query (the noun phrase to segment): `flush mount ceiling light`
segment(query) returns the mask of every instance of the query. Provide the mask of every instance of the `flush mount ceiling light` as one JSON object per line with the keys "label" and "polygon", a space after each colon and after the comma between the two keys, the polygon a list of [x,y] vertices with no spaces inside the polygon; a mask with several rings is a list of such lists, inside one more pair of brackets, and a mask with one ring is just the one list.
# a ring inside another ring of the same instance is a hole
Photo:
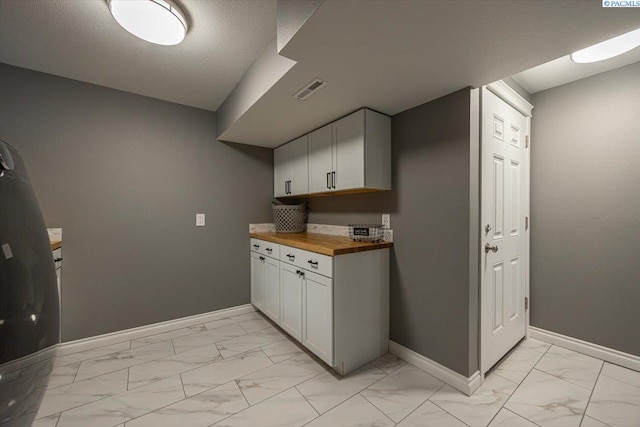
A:
{"label": "flush mount ceiling light", "polygon": [[114,18],[122,27],[135,36],[152,43],[163,45],[176,45],[183,41],[188,29],[187,21],[184,13],[173,0],[108,0],[110,11]]}
{"label": "flush mount ceiling light", "polygon": [[602,42],[578,51],[571,54],[571,59],[577,63],[590,63],[605,60],[620,55],[637,47],[640,46],[640,29],[638,29]]}

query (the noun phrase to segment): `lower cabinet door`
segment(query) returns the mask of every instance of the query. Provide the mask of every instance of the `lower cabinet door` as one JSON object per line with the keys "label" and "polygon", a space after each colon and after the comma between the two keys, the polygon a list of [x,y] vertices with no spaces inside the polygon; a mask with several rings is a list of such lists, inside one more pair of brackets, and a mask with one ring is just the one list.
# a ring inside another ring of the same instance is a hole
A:
{"label": "lower cabinet door", "polygon": [[333,283],[332,279],[305,270],[304,291],[303,324],[303,344],[310,350],[330,366],[334,366],[333,353],[333,319],[332,288]]}
{"label": "lower cabinet door", "polygon": [[266,257],[254,252],[250,252],[251,256],[251,301],[254,306],[264,312],[265,294],[265,264],[263,261]]}
{"label": "lower cabinet door", "polygon": [[303,303],[303,278],[299,273],[301,269],[281,261],[280,266],[281,313],[281,321],[280,326],[289,334],[299,341],[302,341]]}
{"label": "lower cabinet door", "polygon": [[264,266],[264,282],[265,296],[263,312],[275,322],[278,324],[280,323],[280,261],[269,257],[265,257]]}

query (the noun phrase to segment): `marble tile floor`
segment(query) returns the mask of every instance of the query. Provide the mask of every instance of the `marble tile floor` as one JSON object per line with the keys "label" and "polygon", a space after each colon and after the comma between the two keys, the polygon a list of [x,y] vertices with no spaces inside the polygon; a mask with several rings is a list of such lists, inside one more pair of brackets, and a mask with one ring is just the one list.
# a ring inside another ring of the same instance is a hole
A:
{"label": "marble tile floor", "polygon": [[479,390],[470,398],[407,362],[387,354],[342,378],[257,312],[233,317],[60,357],[56,362],[51,381],[34,427],[115,427],[330,426],[469,427],[482,426],[498,427],[571,426],[593,427],[640,426],[640,373],[562,348],[531,339],[523,341],[492,370]]}

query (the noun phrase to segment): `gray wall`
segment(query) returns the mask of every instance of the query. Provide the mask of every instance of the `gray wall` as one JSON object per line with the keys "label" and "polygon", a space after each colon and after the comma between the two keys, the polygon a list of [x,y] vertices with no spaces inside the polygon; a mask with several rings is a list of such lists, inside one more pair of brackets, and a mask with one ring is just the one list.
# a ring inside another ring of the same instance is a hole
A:
{"label": "gray wall", "polygon": [[532,121],[531,238],[531,324],[538,327],[640,356],[640,62],[625,67],[534,94],[534,116]]}
{"label": "gray wall", "polygon": [[[466,89],[392,116],[392,191],[388,192],[318,198],[310,199],[309,223],[343,224],[362,222],[381,223],[380,213],[390,213],[395,242],[391,262],[391,339],[466,376],[477,370],[477,298],[474,311],[470,310],[470,294],[477,294],[477,272],[470,272],[469,259],[470,229],[470,114],[471,92]],[[475,275],[474,289],[470,289],[470,278]]]}
{"label": "gray wall", "polygon": [[[249,273],[247,259],[248,223],[269,221],[271,217],[269,203],[272,190],[272,150],[216,142],[216,113],[170,103],[36,72],[0,64],[0,137],[16,147],[24,156],[48,226],[63,227],[62,329],[63,340],[67,341],[242,304],[249,303]],[[207,227],[195,228],[195,212],[206,212]]]}

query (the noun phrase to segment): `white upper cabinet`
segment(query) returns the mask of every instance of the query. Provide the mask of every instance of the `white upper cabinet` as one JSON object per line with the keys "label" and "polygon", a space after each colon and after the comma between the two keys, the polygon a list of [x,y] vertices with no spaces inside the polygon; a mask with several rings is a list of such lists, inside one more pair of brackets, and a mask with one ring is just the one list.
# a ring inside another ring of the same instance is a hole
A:
{"label": "white upper cabinet", "polygon": [[332,191],[333,154],[333,147],[332,124],[329,124],[309,134],[309,193],[316,193]]}
{"label": "white upper cabinet", "polygon": [[308,134],[273,150],[274,152],[274,197],[281,197],[301,195],[305,195],[309,193],[308,175]]}
{"label": "white upper cabinet", "polygon": [[365,110],[360,110],[333,123],[333,146],[334,150],[333,163],[333,188],[337,191],[350,189],[365,188],[365,149],[365,140],[367,136],[365,128]]}
{"label": "white upper cabinet", "polygon": [[[308,136],[308,190],[309,194],[364,190],[391,190],[391,118],[368,109],[362,109],[312,132]],[[275,164],[275,197],[281,197],[303,193],[290,184],[285,184],[291,173],[283,179],[283,173],[279,172],[287,147],[298,139],[275,150],[274,158]]]}

